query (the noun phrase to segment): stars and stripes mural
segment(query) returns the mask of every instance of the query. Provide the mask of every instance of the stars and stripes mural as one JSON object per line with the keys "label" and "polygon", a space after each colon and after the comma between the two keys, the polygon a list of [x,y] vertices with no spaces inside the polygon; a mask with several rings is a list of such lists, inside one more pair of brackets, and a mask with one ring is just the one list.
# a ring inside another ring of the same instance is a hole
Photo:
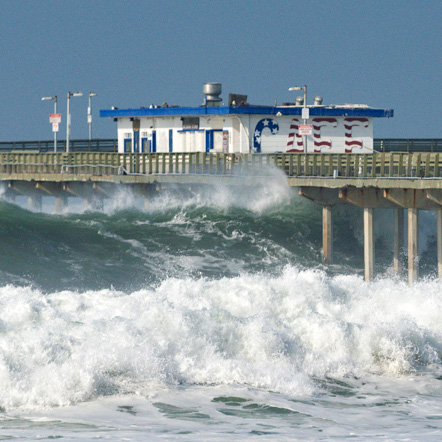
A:
{"label": "stars and stripes mural", "polygon": [[[305,123],[312,126],[311,135],[307,135],[307,152],[322,153],[354,152],[365,153],[371,151],[373,142],[373,131],[371,119],[363,117],[314,115]],[[303,120],[300,116],[279,115],[273,118],[257,118],[251,121],[251,128],[254,128],[250,139],[252,152],[259,153],[284,152],[293,153],[304,153],[303,136],[299,133]]]}
{"label": "stars and stripes mural", "polygon": [[279,131],[279,125],[272,120],[274,119],[269,119],[261,119],[257,124],[255,128],[253,140],[254,140],[253,144],[254,152],[258,153],[262,151],[261,150],[262,134],[265,129],[269,130],[271,135],[276,135]]}
{"label": "stars and stripes mural", "polygon": [[346,144],[345,153],[352,153],[354,148],[358,148],[362,149],[363,145],[362,141],[360,140],[353,139],[352,135],[352,131],[354,127],[358,127],[362,126],[363,127],[368,128],[369,120],[366,118],[349,117],[344,119],[345,135],[345,146]]}
{"label": "stars and stripes mural", "polygon": [[302,136],[298,134],[299,124],[299,118],[293,118],[290,125],[289,130],[287,141],[287,152],[304,152],[303,145],[303,141]]}
{"label": "stars and stripes mural", "polygon": [[314,152],[321,152],[326,149],[330,150],[332,146],[332,143],[330,139],[326,139],[326,140],[321,137],[321,128],[327,127],[336,128],[338,124],[337,118],[313,118],[313,128],[314,148]]}

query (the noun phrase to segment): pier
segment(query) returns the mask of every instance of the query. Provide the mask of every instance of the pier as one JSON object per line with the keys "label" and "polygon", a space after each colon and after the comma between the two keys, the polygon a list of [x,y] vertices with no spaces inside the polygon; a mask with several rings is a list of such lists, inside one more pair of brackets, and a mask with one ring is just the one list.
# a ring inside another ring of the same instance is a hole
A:
{"label": "pier", "polygon": [[442,152],[383,152],[368,154],[281,153],[263,154],[247,154],[191,152],[183,153],[128,153],[106,152],[38,153],[30,151],[9,151],[0,154],[0,181],[3,185],[6,198],[14,199],[18,195],[28,196],[30,208],[41,209],[42,196],[52,196],[55,200],[55,209],[60,212],[66,205],[69,197],[100,200],[109,197],[116,186],[130,187],[135,194],[145,197],[167,185],[212,185],[220,182],[228,186],[235,186],[263,184],[278,168],[286,175],[288,185],[299,189],[299,194],[323,206],[323,255],[325,264],[333,264],[333,206],[347,204],[357,206],[363,211],[365,280],[373,280],[375,255],[373,229],[373,222],[376,208],[392,209],[392,222],[394,226],[394,249],[393,268],[398,273],[402,272],[401,258],[404,248],[404,223],[408,222],[408,279],[410,283],[417,281],[419,270],[418,243],[418,219],[420,210],[434,210],[437,214],[437,250],[438,274],[442,279]]}

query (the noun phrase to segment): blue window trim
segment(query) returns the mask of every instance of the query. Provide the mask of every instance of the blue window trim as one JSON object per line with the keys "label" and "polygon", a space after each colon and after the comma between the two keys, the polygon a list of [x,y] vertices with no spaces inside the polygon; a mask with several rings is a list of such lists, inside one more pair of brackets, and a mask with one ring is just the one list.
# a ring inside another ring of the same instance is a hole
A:
{"label": "blue window trim", "polygon": [[223,129],[209,129],[207,130],[206,131],[206,153],[210,152],[210,150],[214,148],[214,132],[223,132]]}
{"label": "blue window trim", "polygon": [[127,145],[130,141],[130,148],[131,146],[130,153],[132,150],[132,138],[125,138],[124,141],[123,148],[124,146],[124,151],[125,153],[129,151],[127,149]]}
{"label": "blue window trim", "polygon": [[154,131],[156,130],[152,131],[152,139],[151,150],[154,154],[155,153],[157,148],[156,139],[156,131]]}
{"label": "blue window trim", "polygon": [[140,135],[139,131],[134,131],[133,136],[133,152],[135,153],[139,153],[140,151],[140,144],[139,146]]}
{"label": "blue window trim", "polygon": [[206,133],[206,137],[205,150],[207,154],[213,147],[213,131],[209,130],[207,130]]}
{"label": "blue window trim", "polygon": [[148,143],[148,139],[147,137],[143,137],[141,138],[141,142],[140,149],[141,153],[145,153],[145,146],[149,147],[147,146],[149,145]]}
{"label": "blue window trim", "polygon": [[171,129],[169,129],[169,152],[173,152],[173,130]]}

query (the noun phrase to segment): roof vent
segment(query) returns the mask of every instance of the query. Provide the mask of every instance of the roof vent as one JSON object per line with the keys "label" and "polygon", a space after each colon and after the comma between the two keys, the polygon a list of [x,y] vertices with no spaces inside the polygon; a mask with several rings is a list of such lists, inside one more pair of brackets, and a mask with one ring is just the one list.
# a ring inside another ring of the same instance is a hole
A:
{"label": "roof vent", "polygon": [[322,105],[323,101],[323,98],[320,96],[316,96],[314,99],[314,104],[315,106],[319,106]]}
{"label": "roof vent", "polygon": [[298,106],[302,106],[304,103],[304,98],[302,97],[296,97],[296,105]]}
{"label": "roof vent", "polygon": [[222,90],[222,84],[220,83],[205,83],[203,86],[203,92],[205,95],[205,104],[208,106],[220,106],[220,102],[223,100],[218,96],[221,94]]}

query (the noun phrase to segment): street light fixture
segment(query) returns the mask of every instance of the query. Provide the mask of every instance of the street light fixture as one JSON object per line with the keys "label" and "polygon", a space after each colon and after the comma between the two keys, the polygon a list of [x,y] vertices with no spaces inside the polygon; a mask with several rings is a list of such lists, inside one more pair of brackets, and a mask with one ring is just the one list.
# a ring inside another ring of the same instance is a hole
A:
{"label": "street light fixture", "polygon": [[[304,92],[303,110],[302,115],[304,125],[306,124],[308,119],[309,119],[309,111],[307,107],[307,85],[305,85],[301,87],[297,86],[289,88],[289,91],[298,91],[303,90]],[[307,137],[305,134],[303,137],[303,142],[304,152],[307,152]]]}
{"label": "street light fixture", "polygon": [[[54,100],[54,114],[58,113],[57,112],[57,96],[53,96],[55,97],[42,97],[41,100],[44,101],[50,100]],[[57,149],[57,131],[54,130],[54,153],[56,153]]]}
{"label": "street light fixture", "polygon": [[83,93],[79,92],[75,92],[75,93],[68,92],[67,95],[67,122],[66,143],[66,152],[69,152],[70,134],[71,117],[70,110],[70,98],[73,97],[79,97],[83,96]]}
{"label": "street light fixture", "polygon": [[92,112],[91,101],[91,97],[97,96],[97,94],[92,92],[89,92],[88,114],[89,132],[89,141],[91,141],[92,137]]}

